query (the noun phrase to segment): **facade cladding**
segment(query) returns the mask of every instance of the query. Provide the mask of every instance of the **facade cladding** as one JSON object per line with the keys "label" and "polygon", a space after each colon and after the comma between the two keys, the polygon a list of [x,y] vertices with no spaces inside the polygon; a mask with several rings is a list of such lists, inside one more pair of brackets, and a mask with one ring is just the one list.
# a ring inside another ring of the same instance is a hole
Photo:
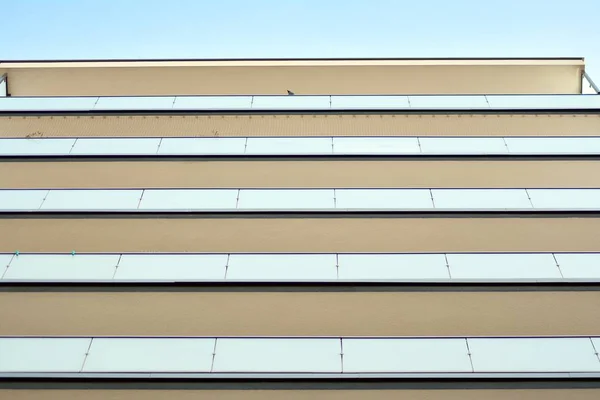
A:
{"label": "facade cladding", "polygon": [[549,59],[366,59],[27,61],[0,61],[0,399],[180,400],[195,399],[355,399],[470,400],[599,399],[600,390],[600,97],[580,58]]}

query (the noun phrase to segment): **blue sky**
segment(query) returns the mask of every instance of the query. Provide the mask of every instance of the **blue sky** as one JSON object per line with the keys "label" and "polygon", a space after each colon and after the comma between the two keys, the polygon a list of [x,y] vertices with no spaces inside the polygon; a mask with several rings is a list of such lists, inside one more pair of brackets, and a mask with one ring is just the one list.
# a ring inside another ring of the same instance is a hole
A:
{"label": "blue sky", "polygon": [[553,0],[411,0],[210,0],[1,0],[3,18],[0,27],[0,59],[153,58],[339,57],[510,57],[533,56],[586,56],[589,72],[596,81],[600,81],[600,30],[596,24],[600,12],[600,0],[557,1]]}

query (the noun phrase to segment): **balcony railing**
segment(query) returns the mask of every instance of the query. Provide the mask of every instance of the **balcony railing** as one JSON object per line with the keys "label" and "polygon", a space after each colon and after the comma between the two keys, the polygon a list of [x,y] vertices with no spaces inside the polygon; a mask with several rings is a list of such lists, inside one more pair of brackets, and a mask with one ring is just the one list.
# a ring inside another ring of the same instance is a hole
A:
{"label": "balcony railing", "polygon": [[244,189],[28,189],[0,189],[0,212],[25,212],[29,213],[60,212],[116,212],[139,213],[168,212],[217,212],[221,213],[252,212],[268,213],[277,212],[334,212],[338,213],[362,211],[383,212],[467,212],[476,211],[493,212],[600,211],[600,189],[449,189],[441,188],[423,189],[419,188],[399,189]]}
{"label": "balcony railing", "polygon": [[0,253],[0,262],[5,268],[0,275],[0,284],[73,283],[119,284],[138,283],[229,283],[233,284],[256,283],[323,283],[328,284],[393,283],[456,284],[504,283],[525,284],[548,283],[600,283],[600,253],[363,253],[305,253],[301,254],[281,253],[97,253],[56,254],[36,253],[29,254]]}
{"label": "balcony railing", "polygon": [[580,377],[599,377],[600,363],[596,349],[600,348],[600,337],[462,337],[442,338],[392,337],[384,338],[362,337],[236,337],[0,337],[0,377],[107,378],[169,378],[184,376],[206,379],[243,377],[253,379],[269,377],[290,378],[370,378],[402,378],[436,376],[440,378],[497,378],[534,376],[540,378],[551,376],[566,379]]}
{"label": "balcony railing", "polygon": [[370,155],[393,156],[419,156],[520,155],[600,155],[600,137],[572,137],[241,137],[219,138],[28,138],[0,139],[0,157],[54,156],[58,157],[107,156],[239,156],[245,157],[264,156],[351,156]]}
{"label": "balcony railing", "polygon": [[395,110],[400,111],[459,110],[568,110],[572,109],[593,110],[600,109],[600,95],[587,95],[364,95],[278,96],[274,95],[248,96],[157,96],[135,97],[17,97],[0,98],[0,113],[9,113],[22,112],[26,113],[63,112],[79,113],[128,112],[171,112],[266,111],[352,111]]}

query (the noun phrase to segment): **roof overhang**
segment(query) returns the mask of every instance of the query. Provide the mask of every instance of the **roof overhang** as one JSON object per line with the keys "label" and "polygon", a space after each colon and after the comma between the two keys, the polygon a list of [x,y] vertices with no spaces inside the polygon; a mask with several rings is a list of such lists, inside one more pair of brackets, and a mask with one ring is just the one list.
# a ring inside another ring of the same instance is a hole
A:
{"label": "roof overhang", "polygon": [[101,96],[146,95],[285,94],[288,89],[297,94],[524,94],[528,93],[563,94],[581,93],[581,78],[585,64],[583,58],[566,58],[390,59],[216,59],[194,60],[74,60],[0,61],[0,75],[6,73],[8,78],[8,91],[13,96]]}

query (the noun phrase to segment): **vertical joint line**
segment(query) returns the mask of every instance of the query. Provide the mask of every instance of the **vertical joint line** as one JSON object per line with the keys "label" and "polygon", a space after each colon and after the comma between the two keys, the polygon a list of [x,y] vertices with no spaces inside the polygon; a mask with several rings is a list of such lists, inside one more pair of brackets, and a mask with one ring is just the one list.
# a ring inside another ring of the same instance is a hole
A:
{"label": "vertical joint line", "polygon": [[597,350],[592,339],[592,337],[589,337],[589,339],[595,354],[599,361],[600,363],[600,355],[599,355]]}
{"label": "vertical joint line", "polygon": [[101,97],[96,97],[96,100],[94,104],[93,108],[95,108],[100,98]]}
{"label": "vertical joint line", "polygon": [[528,189],[525,188],[524,190],[525,190],[527,196],[532,208],[535,208],[534,203],[533,205],[532,199],[531,199],[529,194]]}
{"label": "vertical joint line", "polygon": [[422,148],[420,141],[420,137],[417,136],[416,138],[419,150],[419,153],[423,153]]}
{"label": "vertical joint line", "polygon": [[253,108],[254,97],[256,96],[251,96],[251,99],[250,108]]}
{"label": "vertical joint line", "polygon": [[70,149],[68,154],[71,154],[73,149],[74,148],[76,144],[79,139],[80,138],[75,138],[75,139]]}
{"label": "vertical joint line", "polygon": [[241,189],[237,189],[236,200],[236,204],[235,208],[238,209],[239,205],[239,200],[241,193]]}
{"label": "vertical joint line", "polygon": [[145,190],[147,189],[142,189],[142,192],[138,202],[137,208],[138,210],[141,204],[141,202],[145,193]]}
{"label": "vertical joint line", "polygon": [[331,137],[331,148],[332,154],[335,153],[334,139],[335,138]]}
{"label": "vertical joint line", "polygon": [[8,262],[1,276],[0,275],[0,280],[3,279],[7,272],[9,268],[11,263],[13,260],[15,256],[15,254],[13,253],[10,260]]}
{"label": "vertical joint line", "polygon": [[340,338],[340,355],[341,369],[341,373],[344,373],[344,359],[343,342],[343,338]]}
{"label": "vertical joint line", "polygon": [[48,196],[50,192],[50,189],[48,189],[42,200],[42,203],[41,201],[39,208],[38,206],[38,210],[40,210]]}
{"label": "vertical joint line", "polygon": [[484,98],[489,108],[490,106],[491,108],[487,95],[484,95]]}
{"label": "vertical joint line", "polygon": [[247,152],[248,138],[248,137],[245,138],[244,149],[244,154],[248,153]]}
{"label": "vertical joint line", "polygon": [[428,189],[430,194],[430,197],[432,201],[433,208],[436,208],[435,203],[434,197],[432,191],[432,189]]}
{"label": "vertical joint line", "polygon": [[409,108],[412,108],[412,105],[410,100],[410,96],[406,96]]}
{"label": "vertical joint line", "polygon": [[336,191],[336,189],[333,189],[333,199],[334,209],[337,209]]}
{"label": "vertical joint line", "polygon": [[228,270],[228,266],[230,261],[230,253],[228,253],[227,256],[226,260],[225,269],[224,278],[222,279],[226,279],[227,277]]}
{"label": "vertical joint line", "polygon": [[336,277],[339,281],[339,254],[337,253],[335,254],[336,262]]}
{"label": "vertical joint line", "polygon": [[472,371],[474,374],[474,367],[472,357],[472,353],[471,353],[468,341],[468,338],[465,338],[466,348],[467,348],[467,352],[469,359]]}
{"label": "vertical joint line", "polygon": [[504,137],[502,137],[503,142],[506,149],[509,154],[510,152],[510,150],[506,141],[506,138]]}
{"label": "vertical joint line", "polygon": [[215,338],[215,340],[213,348],[211,364],[210,372],[212,373],[213,371],[215,358],[216,356],[216,350],[218,338]]}
{"label": "vertical joint line", "polygon": [[564,278],[564,276],[561,269],[557,259],[556,258],[555,253],[551,253],[552,255],[558,270],[561,276],[561,278]]}
{"label": "vertical joint line", "polygon": [[85,366],[86,361],[90,351],[92,343],[94,339],[95,338],[90,338],[90,341],[88,347],[84,356],[84,359],[79,372],[83,372],[83,370]]}
{"label": "vertical joint line", "polygon": [[112,278],[112,280],[114,280],[116,276],[117,270],[119,266],[122,256],[122,254],[119,254],[119,257],[116,264],[114,272]]}
{"label": "vertical joint line", "polygon": [[158,154],[163,140],[163,137],[161,137],[158,144],[157,149],[155,154]]}
{"label": "vertical joint line", "polygon": [[449,278],[452,279],[451,271],[449,263],[447,258],[447,254],[445,252],[444,255],[446,265]]}

